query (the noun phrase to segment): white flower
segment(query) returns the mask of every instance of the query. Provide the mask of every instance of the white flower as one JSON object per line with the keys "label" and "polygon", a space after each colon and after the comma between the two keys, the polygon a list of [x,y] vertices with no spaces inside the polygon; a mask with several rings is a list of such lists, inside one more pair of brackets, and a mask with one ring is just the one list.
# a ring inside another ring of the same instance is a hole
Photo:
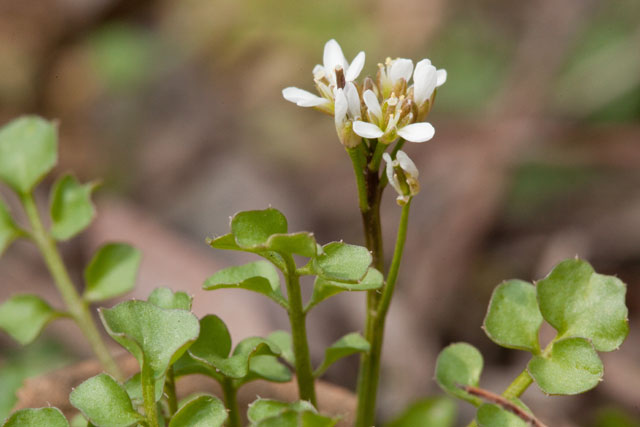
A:
{"label": "white flower", "polygon": [[383,158],[386,163],[386,172],[388,180],[391,185],[398,193],[397,201],[400,206],[405,205],[411,197],[415,196],[420,191],[418,179],[419,173],[417,168],[413,162],[404,151],[399,150],[396,154],[396,159],[393,161],[388,153],[383,153]]}
{"label": "white flower", "polygon": [[312,93],[305,90],[294,87],[288,87],[282,90],[283,97],[287,100],[301,107],[312,107],[330,114],[334,113],[335,90],[338,89],[338,83],[336,77],[336,68],[343,70],[345,82],[351,82],[358,77],[364,65],[365,57],[365,53],[362,51],[358,53],[350,65],[346,59],[339,44],[333,38],[324,45],[323,65],[316,65],[312,71],[317,89],[321,96]]}
{"label": "white flower", "polygon": [[338,66],[343,70],[346,82],[350,82],[356,79],[359,75],[363,68],[365,60],[365,55],[364,50],[358,53],[350,65],[347,61],[339,44],[335,39],[331,39],[325,44],[323,58],[323,65],[316,65],[313,70],[314,78],[319,80],[323,77],[327,79],[330,84],[336,85],[336,75],[335,71]]}
{"label": "white flower", "polygon": [[352,82],[347,82],[344,89],[336,88],[335,99],[335,109],[334,116],[336,129],[339,137],[343,145],[348,148],[356,147],[361,141],[360,137],[353,132],[353,121],[361,118],[361,106],[357,88]]}
{"label": "white flower", "polygon": [[447,78],[446,70],[442,69],[438,70],[431,63],[430,59],[423,59],[416,65],[413,77],[414,85],[414,101],[419,108],[429,99],[430,99],[435,89],[445,83]]}
{"label": "white flower", "polygon": [[[411,77],[413,70],[413,63],[410,59],[400,58],[393,59],[387,58],[384,65],[379,63],[378,83],[384,98],[390,96],[392,92],[404,92],[404,90]],[[404,85],[402,82],[404,79]]]}
{"label": "white flower", "polygon": [[385,144],[389,144],[399,137],[403,138],[408,141],[418,143],[427,141],[434,137],[435,130],[431,124],[427,123],[418,123],[406,124],[412,120],[411,112],[406,113],[411,108],[402,108],[406,106],[410,107],[410,100],[403,97],[399,98],[391,97],[385,101],[387,114],[383,116],[383,110],[374,92],[370,90],[366,90],[362,96],[367,107],[369,122],[361,121],[355,121],[353,124],[353,129],[355,133],[364,138],[379,139]]}

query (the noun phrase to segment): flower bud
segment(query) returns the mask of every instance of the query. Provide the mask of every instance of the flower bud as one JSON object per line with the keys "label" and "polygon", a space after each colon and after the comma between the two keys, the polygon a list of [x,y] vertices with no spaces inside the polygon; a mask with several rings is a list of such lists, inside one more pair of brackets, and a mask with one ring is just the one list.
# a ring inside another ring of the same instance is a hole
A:
{"label": "flower bud", "polygon": [[420,189],[418,179],[419,172],[411,159],[402,151],[396,152],[396,159],[393,161],[388,153],[383,153],[383,158],[386,163],[386,172],[388,180],[391,185],[398,193],[397,202],[400,206],[404,206],[410,199],[418,193]]}

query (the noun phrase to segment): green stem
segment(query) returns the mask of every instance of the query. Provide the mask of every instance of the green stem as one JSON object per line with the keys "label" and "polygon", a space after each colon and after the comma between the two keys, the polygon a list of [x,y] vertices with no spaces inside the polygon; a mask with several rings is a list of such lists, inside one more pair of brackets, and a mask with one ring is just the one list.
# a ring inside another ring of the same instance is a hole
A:
{"label": "green stem", "polygon": [[371,160],[369,164],[369,170],[373,172],[378,173],[383,154],[388,146],[380,142],[379,141],[375,148],[375,151]]}
{"label": "green stem", "polygon": [[367,188],[364,176],[364,171],[366,160],[364,161],[362,152],[357,148],[347,148],[347,151],[351,159],[355,174],[358,193],[359,206],[362,213],[369,210],[367,195]]}
{"label": "green stem", "polygon": [[220,385],[222,386],[225,405],[229,412],[229,418],[226,425],[229,427],[241,427],[242,425],[238,403],[237,398],[237,389],[234,384],[232,379],[225,376],[223,380]]}
{"label": "green stem", "polygon": [[95,322],[91,315],[88,305],[79,295],[63,262],[57,247],[53,240],[44,227],[40,218],[36,204],[32,194],[22,194],[21,200],[32,228],[31,236],[38,247],[70,315],[79,327],[106,371],[118,379],[122,380],[122,375],[101,337]]}
{"label": "green stem", "polygon": [[155,381],[153,373],[148,363],[145,359],[142,364],[141,375],[141,383],[143,398],[143,403],[146,417],[150,427],[159,427],[157,407],[155,399]]}
{"label": "green stem", "polygon": [[174,370],[172,366],[170,366],[167,372],[164,388],[164,391],[167,397],[168,408],[170,417],[176,413],[178,408],[177,404],[177,400],[175,382]]}
{"label": "green stem", "polygon": [[367,337],[371,347],[361,371],[363,384],[362,388],[358,390],[359,404],[356,425],[364,427],[374,425],[375,421],[375,412],[383,346],[386,317],[395,288],[406,239],[411,198],[408,203],[403,207],[399,224],[393,258],[382,295],[375,310],[371,313],[367,323]]}
{"label": "green stem", "polygon": [[293,348],[295,356],[295,367],[300,399],[308,401],[317,407],[315,388],[308,343],[306,331],[306,316],[303,307],[299,278],[293,258],[289,255],[284,255],[286,266],[286,282],[289,305],[288,313],[291,327],[292,334]]}

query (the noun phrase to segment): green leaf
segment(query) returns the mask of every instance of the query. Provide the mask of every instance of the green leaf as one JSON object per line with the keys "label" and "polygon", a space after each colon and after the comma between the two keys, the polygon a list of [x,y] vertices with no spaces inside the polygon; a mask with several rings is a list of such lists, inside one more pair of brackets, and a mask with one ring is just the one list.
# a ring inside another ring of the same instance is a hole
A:
{"label": "green leaf", "polygon": [[477,414],[477,422],[480,427],[528,427],[529,424],[513,413],[505,410],[495,404],[484,404],[479,407]]}
{"label": "green leaf", "polygon": [[469,402],[477,406],[481,405],[481,400],[461,389],[460,386],[478,386],[480,377],[483,367],[483,359],[481,354],[476,348],[469,344],[465,343],[456,343],[450,345],[441,351],[437,359],[436,366],[436,381],[442,389],[456,397]]}
{"label": "green leaf", "polygon": [[18,193],[27,195],[39,181],[57,164],[57,130],[55,125],[48,121],[36,116],[25,116],[12,121],[0,129],[0,179]]}
{"label": "green leaf", "polygon": [[250,371],[250,361],[254,356],[261,355],[279,356],[280,350],[276,345],[269,341],[258,337],[251,337],[245,339],[239,343],[233,351],[233,355],[227,358],[221,357],[203,345],[199,345],[188,350],[192,357],[209,365],[225,376],[232,378],[240,379],[246,377]]}
{"label": "green leaf", "polygon": [[453,427],[456,419],[456,406],[451,399],[444,397],[436,397],[419,400],[411,405],[400,415],[395,419],[386,425],[386,427],[412,427],[423,426],[446,427]]}
{"label": "green leaf", "polygon": [[306,311],[328,298],[344,291],[365,291],[379,289],[384,283],[384,279],[381,273],[371,266],[363,279],[357,283],[347,283],[327,280],[321,277],[317,277],[314,283],[313,293],[305,310]]}
{"label": "green leaf", "polygon": [[316,256],[317,243],[312,233],[304,232],[297,232],[299,233],[283,234],[275,234],[269,237],[265,246],[270,250],[281,253],[290,254],[297,254],[302,256],[311,258]]}
{"label": "green leaf", "polygon": [[315,413],[317,412],[313,405],[307,401],[285,402],[269,399],[260,398],[250,404],[247,413],[248,419],[253,426],[260,422],[275,417],[277,417],[287,411],[291,411],[297,413],[307,411]]}
{"label": "green leaf", "polygon": [[32,427],[69,427],[69,423],[58,408],[50,407],[34,409],[23,409],[15,412],[7,419],[3,425],[3,427],[23,427],[27,426]]}
{"label": "green leaf", "polygon": [[214,249],[229,250],[233,250],[242,251],[243,249],[236,243],[235,236],[231,233],[214,238],[207,239],[207,243]]}
{"label": "green leaf", "polygon": [[370,345],[368,341],[358,333],[349,333],[338,340],[325,350],[325,357],[321,365],[313,373],[314,377],[318,378],[335,362],[340,359],[357,353],[367,353],[370,349]]}
{"label": "green leaf", "polygon": [[603,375],[603,366],[592,344],[584,338],[566,338],[555,342],[548,356],[534,356],[528,365],[528,371],[540,388],[547,394],[560,395],[574,395],[590,390],[598,384]]}
{"label": "green leaf", "polygon": [[288,367],[287,367],[280,362],[277,357],[268,355],[256,355],[251,358],[249,364],[249,374],[241,380],[241,385],[254,380],[261,379],[273,382],[282,383],[290,381],[292,378],[292,374]]}
{"label": "green leaf", "polygon": [[57,180],[53,186],[50,198],[50,213],[52,222],[51,231],[52,236],[57,240],[66,240],[74,236],[86,228],[92,221],[95,215],[95,209],[91,199],[91,195],[96,186],[96,183],[89,183],[84,185],[80,184],[74,176],[70,175],[65,175]]}
{"label": "green leaf", "polygon": [[174,415],[169,423],[169,427],[217,427],[222,426],[229,416],[223,403],[216,397],[205,395],[201,395],[190,400],[181,407]]}
{"label": "green leaf", "polygon": [[490,339],[499,345],[509,348],[525,350],[536,354],[540,352],[538,333],[543,321],[536,299],[536,289],[532,284],[518,280],[511,280],[498,285],[494,290],[484,322],[484,329]]}
{"label": "green leaf", "polygon": [[13,241],[22,235],[23,233],[14,221],[6,205],[2,199],[0,199],[0,257],[3,253]]}
{"label": "green leaf", "polygon": [[225,288],[239,288],[248,290],[262,294],[268,297],[285,308],[289,306],[281,293],[280,280],[278,273],[272,264],[266,261],[257,261],[240,266],[229,267],[219,271],[205,281],[202,287],[206,290],[213,290]]}
{"label": "green leaf", "polygon": [[332,281],[357,283],[362,280],[367,272],[372,261],[372,257],[369,251],[364,247],[346,244],[341,242],[332,242],[322,247],[322,252],[313,261],[314,268],[320,277]]}
{"label": "green leaf", "polygon": [[558,332],[561,337],[581,337],[591,340],[597,351],[611,351],[617,349],[627,336],[629,330],[627,318],[628,312],[625,302],[626,285],[616,277],[596,274],[589,263],[579,259],[571,259],[562,262],[555,267],[548,276],[537,284],[538,301],[542,315]]}
{"label": "green leaf", "polygon": [[110,376],[103,373],[86,380],[73,390],[69,397],[70,403],[79,410],[94,424],[101,426],[126,427],[136,424],[145,419],[133,407],[128,395],[124,388],[114,379]]}
{"label": "green leaf", "polygon": [[187,293],[179,291],[174,293],[171,289],[162,287],[153,290],[147,301],[161,308],[168,309],[180,309],[190,311],[192,306],[192,297],[187,294]]}
{"label": "green leaf", "polygon": [[268,335],[267,339],[275,344],[280,348],[282,352],[280,356],[291,365],[295,367],[295,355],[293,350],[293,346],[292,337],[290,333],[286,331],[282,330],[277,330]]}
{"label": "green leaf", "polygon": [[197,319],[192,313],[182,310],[169,310],[160,308],[153,304],[143,301],[132,300],[123,302],[110,309],[99,309],[99,313],[105,328],[111,337],[123,346],[137,358],[141,366],[143,362],[148,364],[156,379],[164,375],[169,365],[178,359],[198,336],[199,332],[199,324]]}
{"label": "green leaf", "polygon": [[237,214],[232,218],[231,225],[231,231],[238,245],[243,248],[249,248],[264,247],[269,237],[275,234],[283,234],[287,233],[287,221],[285,216],[277,210],[272,208],[263,210],[245,211]]}
{"label": "green leaf", "polygon": [[[132,403],[137,406],[142,406],[144,402],[143,397],[142,387],[141,380],[141,376],[140,371],[130,378],[124,383],[124,387]],[[155,391],[155,398],[156,402],[162,398],[163,394],[163,389],[165,381],[165,377],[163,376],[156,380],[154,391]]]}
{"label": "green leaf", "polygon": [[118,296],[130,291],[134,287],[141,259],[141,252],[137,249],[127,244],[119,243],[110,243],[101,247],[95,255],[85,270],[84,275],[86,284],[86,288],[83,296],[86,301],[92,302],[104,300]]}
{"label": "green leaf", "polygon": [[197,354],[199,358],[207,359],[215,357],[224,359],[228,357],[231,350],[232,342],[230,334],[224,322],[217,315],[208,315],[200,319],[200,333],[197,339],[189,349],[189,353]]}
{"label": "green leaf", "polygon": [[199,360],[194,359],[187,351],[171,366],[173,370],[175,378],[188,375],[199,374],[207,376],[212,378],[219,382],[223,381],[223,377],[218,373],[216,373],[214,368]]}
{"label": "green leaf", "polygon": [[61,313],[57,312],[46,302],[38,296],[29,294],[19,294],[13,296],[0,306],[0,329],[4,330],[22,345],[30,344],[41,332],[48,323],[56,318],[61,316]]}
{"label": "green leaf", "polygon": [[336,425],[339,419],[333,419],[329,417],[321,415],[311,411],[304,411],[286,410],[277,415],[269,418],[266,418],[252,425],[258,427],[331,427]]}

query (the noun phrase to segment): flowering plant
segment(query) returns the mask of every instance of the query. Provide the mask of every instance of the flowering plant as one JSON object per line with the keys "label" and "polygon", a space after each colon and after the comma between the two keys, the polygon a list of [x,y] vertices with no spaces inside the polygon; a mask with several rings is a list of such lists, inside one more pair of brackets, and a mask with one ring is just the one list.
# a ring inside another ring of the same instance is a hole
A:
{"label": "flowering plant", "polygon": [[[0,327],[21,343],[31,342],[50,321],[67,316],[77,323],[107,372],[84,381],[71,392],[70,403],[81,412],[73,425],[96,426],[240,426],[242,421],[236,393],[244,384],[259,379],[275,382],[290,382],[294,370],[300,400],[294,403],[259,399],[248,408],[247,419],[252,426],[332,426],[340,419],[318,413],[315,383],[337,359],[359,353],[360,359],[355,426],[374,426],[386,317],[394,294],[406,242],[411,201],[420,192],[418,168],[402,149],[406,142],[422,143],[434,138],[434,127],[425,121],[448,74],[424,59],[415,64],[407,58],[388,59],[378,66],[377,76],[357,80],[366,62],[364,52],[358,53],[349,65],[338,43],[332,39],[325,45],[323,63],[312,70],[318,95],[291,86],[282,91],[285,99],[303,107],[310,107],[333,116],[338,137],[350,158],[354,171],[366,247],[339,242],[319,244],[309,231],[290,232],[285,215],[273,208],[241,212],[232,217],[229,233],[207,240],[212,249],[248,252],[263,259],[220,270],[204,281],[203,289],[239,288],[262,294],[287,312],[291,330],[242,340],[232,349],[231,337],[224,321],[212,313],[198,320],[191,312],[191,296],[164,288],[156,289],[146,301],[129,300],[110,308],[99,308],[99,318],[107,333],[138,360],[140,372],[126,380],[101,338],[88,306],[125,293],[133,287],[141,253],[126,243],[110,244],[100,249],[84,271],[84,292],[79,294],[55,245],[86,229],[95,214],[91,199],[95,184],[81,184],[69,174],[55,182],[50,199],[50,229],[44,226],[33,196],[34,187],[52,170],[58,157],[56,125],[37,117],[20,118],[0,128],[0,179],[18,195],[29,224],[22,226],[0,200],[0,253],[16,239],[25,238],[37,244],[66,306],[55,310],[41,296],[28,294],[15,295],[0,305]],[[543,425],[518,397],[534,382],[547,394],[577,394],[597,386],[604,371],[598,353],[618,349],[628,332],[625,284],[615,277],[597,274],[587,262],[576,259],[562,262],[545,278],[535,285],[514,279],[496,286],[484,323],[485,333],[498,345],[532,353],[527,367],[501,395],[479,387],[483,362],[480,352],[467,343],[454,343],[441,352],[435,368],[437,382],[446,392],[479,407],[472,425],[493,426]],[[344,291],[363,291],[367,307],[363,333],[348,333],[325,350],[324,360],[313,368],[306,328],[306,317],[311,308]],[[410,408],[391,425],[448,427],[455,421],[451,401],[438,399]],[[391,262],[386,269],[380,210],[383,193],[390,183],[401,211]],[[222,385],[223,399],[209,395],[198,395],[179,403],[175,385],[179,378],[194,374],[206,375]],[[69,426],[65,416],[54,407],[16,411],[3,425]],[[537,336],[544,320],[558,332],[544,347]],[[303,275],[315,277],[310,300],[303,301],[300,279]]]}

